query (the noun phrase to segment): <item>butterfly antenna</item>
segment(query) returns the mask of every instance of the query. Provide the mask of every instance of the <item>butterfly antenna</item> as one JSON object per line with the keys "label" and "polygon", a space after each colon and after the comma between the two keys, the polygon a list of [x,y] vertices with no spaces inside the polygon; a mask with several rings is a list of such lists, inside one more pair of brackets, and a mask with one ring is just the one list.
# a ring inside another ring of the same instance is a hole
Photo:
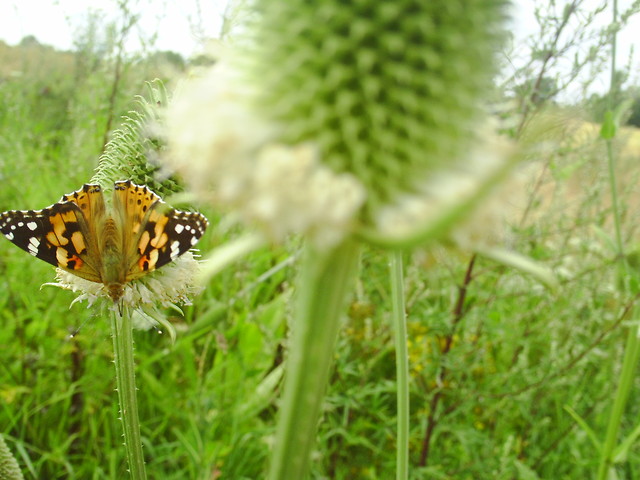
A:
{"label": "butterfly antenna", "polygon": [[68,335],[68,339],[74,339],[80,331],[86,324],[90,319],[91,318],[85,318],[79,326],[72,330],[70,334]]}

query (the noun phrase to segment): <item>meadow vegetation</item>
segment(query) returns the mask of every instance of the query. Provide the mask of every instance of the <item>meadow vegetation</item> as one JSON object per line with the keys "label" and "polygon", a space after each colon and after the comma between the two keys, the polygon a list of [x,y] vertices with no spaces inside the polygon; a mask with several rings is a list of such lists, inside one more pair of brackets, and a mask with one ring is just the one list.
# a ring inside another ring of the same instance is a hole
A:
{"label": "meadow vegetation", "polygon": [[[529,276],[468,252],[441,247],[404,253],[411,382],[410,478],[526,480],[591,478],[599,463],[599,455],[578,416],[603,437],[621,365],[625,326],[631,322],[639,284],[622,286],[616,272],[607,166],[598,124],[590,123],[582,109],[534,105],[526,116],[545,115],[549,141],[526,160],[501,199],[505,226],[499,235],[506,246],[551,268],[560,282],[557,290],[549,290]],[[299,242],[292,238],[286,245],[258,250],[215,277],[183,313],[166,312],[179,333],[175,344],[153,330],[135,332],[140,418],[149,479],[262,479],[273,439]],[[112,345],[108,325],[83,305],[70,306],[72,293],[41,285],[53,281],[53,269],[2,240],[0,254],[0,430],[28,479],[126,479],[126,463],[114,385]],[[29,39],[18,46],[0,45],[0,210],[43,208],[89,180],[109,133],[132,107],[134,97],[145,92],[144,82],[160,76],[170,91],[185,65],[171,54],[125,59],[118,68],[116,58],[85,41],[75,52],[60,52]],[[361,256],[359,277],[340,334],[312,464],[312,479],[393,479],[395,468],[395,365],[390,315],[387,253],[368,247]],[[626,126],[615,136],[623,237],[631,264],[640,267],[638,166],[640,131]],[[204,209],[213,226],[198,245],[204,253],[238,235],[237,227],[229,228],[216,211]],[[619,478],[640,478],[640,450],[635,446],[618,468]],[[631,401],[624,417],[623,434],[636,429],[640,403]],[[630,394],[637,399],[640,384],[636,381]]]}

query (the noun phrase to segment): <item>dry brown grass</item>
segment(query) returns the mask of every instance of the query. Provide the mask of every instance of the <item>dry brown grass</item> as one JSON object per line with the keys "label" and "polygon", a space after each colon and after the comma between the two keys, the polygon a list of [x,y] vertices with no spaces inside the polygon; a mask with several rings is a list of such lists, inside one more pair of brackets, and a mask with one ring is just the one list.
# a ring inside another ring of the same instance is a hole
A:
{"label": "dry brown grass", "polygon": [[[550,241],[577,239],[584,240],[594,239],[596,227],[613,235],[612,206],[606,143],[600,137],[600,125],[581,120],[571,112],[566,115],[556,113],[542,116],[524,137],[524,143],[532,146],[528,160],[518,173],[518,180],[523,186],[510,206],[509,223],[534,236],[539,235]],[[634,242],[638,236],[637,227],[640,221],[640,129],[625,126],[619,130],[613,142],[618,199],[621,212],[623,234],[626,242]]]}

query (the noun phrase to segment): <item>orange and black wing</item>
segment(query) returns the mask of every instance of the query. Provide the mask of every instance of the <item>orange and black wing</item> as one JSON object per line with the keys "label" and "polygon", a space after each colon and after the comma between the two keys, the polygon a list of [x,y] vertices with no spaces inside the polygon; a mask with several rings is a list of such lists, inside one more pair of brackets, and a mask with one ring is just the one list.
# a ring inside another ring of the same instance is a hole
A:
{"label": "orange and black wing", "polygon": [[104,204],[100,187],[96,185],[84,185],[82,189],[62,197],[60,202],[38,211],[10,211],[0,214],[0,231],[7,239],[30,254],[48,263],[91,281],[100,282],[100,258],[91,224],[96,214],[104,216]]}
{"label": "orange and black wing", "polygon": [[115,183],[114,198],[114,209],[123,211],[124,227],[124,249],[127,261],[127,281],[132,280],[171,262],[194,246],[204,233],[208,225],[207,219],[198,212],[183,212],[171,208],[146,186],[137,185],[129,181],[123,181]]}

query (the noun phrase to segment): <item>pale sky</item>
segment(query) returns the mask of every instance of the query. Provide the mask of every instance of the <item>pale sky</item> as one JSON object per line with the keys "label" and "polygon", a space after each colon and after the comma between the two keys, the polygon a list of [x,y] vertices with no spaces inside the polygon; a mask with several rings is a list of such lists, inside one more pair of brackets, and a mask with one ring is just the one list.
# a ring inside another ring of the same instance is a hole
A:
{"label": "pale sky", "polygon": [[[132,11],[140,15],[140,21],[129,37],[128,50],[139,50],[139,37],[148,38],[157,33],[154,50],[170,50],[178,52],[187,57],[199,50],[203,43],[203,37],[215,38],[219,36],[221,26],[222,12],[228,0],[130,0],[127,4]],[[74,0],[0,0],[0,39],[14,46],[25,36],[32,35],[41,43],[53,46],[62,50],[72,50],[75,29],[84,24],[89,12],[96,12],[106,25],[118,17],[117,0],[93,0],[89,2]]]}
{"label": "pale sky", "polygon": [[[148,39],[157,34],[153,49],[175,51],[187,57],[200,52],[207,38],[219,38],[222,21],[222,13],[229,0],[127,0],[126,5],[140,16],[140,20],[129,36],[127,47],[129,51],[140,50],[140,38]],[[73,40],[77,27],[87,24],[86,19],[89,11],[98,12],[105,25],[119,17],[117,7],[118,0],[94,0],[87,2],[76,0],[0,0],[0,39],[12,45],[16,44],[26,35],[33,35],[42,43],[64,50],[73,50]],[[531,0],[513,0],[512,17],[512,29],[516,44],[528,35],[536,31],[533,9],[535,2]],[[617,62],[620,67],[629,64],[629,52],[633,46],[639,46],[640,15],[635,15],[628,26],[619,33]],[[640,77],[639,52],[635,52],[632,62],[631,77],[637,84]],[[604,91],[608,88],[608,79],[604,74],[595,86],[595,90]],[[603,25],[611,20],[611,0],[606,10],[600,17]],[[584,8],[591,8],[602,4],[607,0],[584,0]],[[630,6],[634,0],[618,0],[618,7],[620,11]],[[521,52],[529,53],[524,47]]]}
{"label": "pale sky", "polygon": [[[640,86],[640,33],[640,14],[636,14],[629,19],[627,24],[617,33],[616,71],[629,67],[629,81],[625,86],[633,85]],[[538,28],[534,13],[534,5],[543,4],[544,0],[512,0],[513,33],[515,37],[515,46],[520,42],[520,51],[511,52],[514,56],[511,60],[516,63],[520,60],[528,60],[531,52],[524,46],[523,40],[528,36],[533,35],[533,41],[538,32]],[[580,7],[585,11],[592,11],[605,4],[605,10],[598,15],[593,23],[593,27],[602,28],[609,25],[612,20],[613,0],[583,0]],[[610,78],[610,65],[608,64],[604,73],[596,77],[588,92],[597,92],[601,94],[609,90]],[[571,69],[576,49],[562,56],[558,71],[567,72]],[[579,81],[575,81],[572,91],[565,92],[562,96],[566,101],[579,100]],[[572,27],[585,20],[578,15],[573,15],[564,35],[565,39],[568,33],[573,31]],[[630,8],[635,0],[618,0],[618,15]],[[560,13],[565,4],[570,4],[570,0],[556,1],[556,11]],[[585,42],[580,49],[579,53],[583,58],[591,44]],[[604,52],[598,52],[605,56],[610,56],[608,45]],[[587,76],[588,72],[585,70],[578,80]]]}

